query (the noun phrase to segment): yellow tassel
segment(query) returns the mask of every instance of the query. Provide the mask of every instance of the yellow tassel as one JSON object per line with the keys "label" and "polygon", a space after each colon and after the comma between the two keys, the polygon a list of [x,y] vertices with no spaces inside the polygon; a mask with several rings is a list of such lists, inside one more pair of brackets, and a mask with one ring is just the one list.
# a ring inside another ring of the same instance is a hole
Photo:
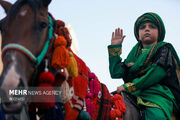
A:
{"label": "yellow tassel", "polygon": [[70,62],[70,64],[67,68],[69,75],[69,77],[77,77],[78,75],[78,70],[77,63],[72,53],[73,52],[69,52]]}
{"label": "yellow tassel", "polygon": [[59,70],[57,69],[62,69],[69,66],[70,63],[69,54],[66,48],[67,43],[65,38],[62,36],[58,36],[58,39],[57,37],[54,43],[54,48],[55,48],[53,52],[52,57],[51,64],[54,69]]}

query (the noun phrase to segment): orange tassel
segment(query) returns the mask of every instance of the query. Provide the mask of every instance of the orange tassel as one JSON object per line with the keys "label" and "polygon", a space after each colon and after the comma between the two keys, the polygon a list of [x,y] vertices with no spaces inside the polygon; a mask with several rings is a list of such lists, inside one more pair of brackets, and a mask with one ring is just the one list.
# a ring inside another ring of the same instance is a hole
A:
{"label": "orange tassel", "polygon": [[73,52],[69,52],[70,60],[70,64],[67,69],[69,74],[69,77],[77,77],[78,75],[78,70],[77,63],[75,59],[73,54],[71,53]]}
{"label": "orange tassel", "polygon": [[68,67],[68,66],[70,63],[69,54],[66,48],[67,43],[65,38],[62,36],[58,36],[58,39],[57,37],[54,43],[54,48],[55,48],[53,53],[52,58],[51,64],[54,69],[59,70],[57,69],[62,69],[66,67]]}

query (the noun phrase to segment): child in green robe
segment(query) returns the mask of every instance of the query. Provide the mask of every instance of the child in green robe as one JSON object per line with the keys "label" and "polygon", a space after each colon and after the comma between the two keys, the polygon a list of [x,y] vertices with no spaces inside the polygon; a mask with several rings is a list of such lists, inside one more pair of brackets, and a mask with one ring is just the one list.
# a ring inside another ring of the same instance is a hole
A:
{"label": "child in green robe", "polygon": [[176,52],[173,47],[170,43],[163,42],[165,35],[165,28],[162,20],[158,14],[150,12],[142,15],[136,20],[134,28],[134,33],[136,38],[138,42],[132,49],[128,55],[124,62],[122,62],[122,58],[120,57],[121,53],[121,49],[122,43],[125,37],[122,29],[118,28],[112,34],[111,45],[108,46],[109,56],[109,66],[110,74],[112,78],[123,78],[125,84],[121,85],[122,86],[117,87],[117,93],[124,91],[128,92],[137,97],[137,104],[145,107],[144,111],[146,120],[167,120],[165,119],[171,120],[172,113],[179,113],[180,99],[180,61]]}

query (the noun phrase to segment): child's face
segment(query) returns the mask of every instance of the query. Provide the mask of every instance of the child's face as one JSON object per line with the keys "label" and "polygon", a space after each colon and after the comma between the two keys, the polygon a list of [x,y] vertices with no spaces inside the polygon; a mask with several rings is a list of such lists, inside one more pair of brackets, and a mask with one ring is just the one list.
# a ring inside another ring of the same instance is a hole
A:
{"label": "child's face", "polygon": [[147,23],[143,24],[141,27],[140,25],[139,34],[139,40],[141,40],[142,44],[144,47],[153,45],[157,43],[158,39],[158,29],[154,24],[150,23]]}

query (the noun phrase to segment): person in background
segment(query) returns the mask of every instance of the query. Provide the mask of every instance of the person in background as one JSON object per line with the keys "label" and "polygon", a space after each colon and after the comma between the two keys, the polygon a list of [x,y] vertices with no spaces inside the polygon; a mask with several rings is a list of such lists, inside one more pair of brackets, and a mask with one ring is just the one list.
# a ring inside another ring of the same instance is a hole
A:
{"label": "person in background", "polygon": [[132,49],[125,60],[122,63],[122,58],[120,57],[122,44],[125,37],[122,29],[118,28],[112,34],[111,45],[108,46],[109,58],[109,68],[110,74],[112,78],[123,78],[125,83],[117,88],[117,93],[125,91],[137,97],[137,103],[139,106],[143,106],[145,115],[145,120],[167,120],[165,119],[171,120],[171,116],[176,113],[180,113],[179,111],[180,101],[180,61],[177,54],[175,50],[171,44],[163,41],[165,36],[165,28],[164,24],[162,20],[158,14],[152,12],[148,12],[140,16],[136,21],[134,27],[134,33],[137,40],[137,43]]}

